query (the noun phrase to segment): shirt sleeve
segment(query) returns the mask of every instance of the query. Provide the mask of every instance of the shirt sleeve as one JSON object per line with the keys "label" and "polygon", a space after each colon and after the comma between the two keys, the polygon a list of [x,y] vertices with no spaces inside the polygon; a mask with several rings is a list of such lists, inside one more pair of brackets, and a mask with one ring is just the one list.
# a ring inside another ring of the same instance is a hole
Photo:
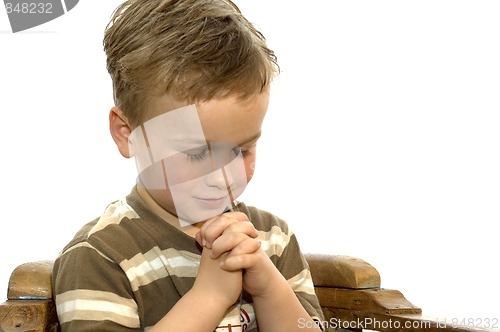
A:
{"label": "shirt sleeve", "polygon": [[55,261],[53,273],[53,287],[58,317],[62,332],[107,331],[141,331],[137,305],[135,301],[126,275],[119,266],[87,242],[81,242],[65,250]]}
{"label": "shirt sleeve", "polygon": [[[293,232],[290,237],[290,241],[284,249],[282,254],[277,262],[277,266],[287,280],[288,283],[296,295],[299,301],[311,317],[314,320],[320,323],[324,320],[323,312],[316,295],[308,263],[301,251],[297,240]],[[322,329],[321,324],[319,324]]]}

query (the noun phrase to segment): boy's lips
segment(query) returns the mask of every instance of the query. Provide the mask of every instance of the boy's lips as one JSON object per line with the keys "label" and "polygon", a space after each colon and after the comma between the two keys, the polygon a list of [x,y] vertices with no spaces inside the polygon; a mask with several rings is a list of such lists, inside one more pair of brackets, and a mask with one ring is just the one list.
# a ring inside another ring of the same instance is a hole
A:
{"label": "boy's lips", "polygon": [[228,196],[223,196],[225,197],[215,198],[207,198],[195,197],[195,198],[200,204],[203,208],[212,209],[216,208],[225,207],[228,203]]}

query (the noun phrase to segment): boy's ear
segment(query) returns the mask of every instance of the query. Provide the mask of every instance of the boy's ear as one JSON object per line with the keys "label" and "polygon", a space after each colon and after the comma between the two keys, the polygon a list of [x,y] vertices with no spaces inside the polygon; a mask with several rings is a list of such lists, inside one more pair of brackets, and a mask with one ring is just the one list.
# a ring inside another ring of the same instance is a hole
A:
{"label": "boy's ear", "polygon": [[121,109],[117,107],[113,107],[109,114],[109,123],[110,131],[111,135],[117,146],[121,154],[126,158],[132,157],[132,154],[129,148],[129,136],[132,130],[125,115],[123,113]]}

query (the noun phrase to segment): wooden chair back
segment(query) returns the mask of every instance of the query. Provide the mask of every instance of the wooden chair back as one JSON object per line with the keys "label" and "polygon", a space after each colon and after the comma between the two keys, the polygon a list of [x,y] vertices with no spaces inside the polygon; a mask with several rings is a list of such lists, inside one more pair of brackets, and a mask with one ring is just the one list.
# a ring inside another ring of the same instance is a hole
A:
{"label": "wooden chair back", "polygon": [[[309,254],[305,256],[309,263],[316,292],[326,319],[320,324],[328,331],[333,331],[338,328],[343,330],[358,331],[365,329],[381,331],[437,331],[441,332],[452,331],[496,331],[493,329],[477,328],[453,325],[448,322],[440,322],[422,315],[422,310],[411,303],[399,291],[380,288],[380,275],[374,267],[359,258],[344,256]],[[23,263],[13,271],[9,282],[6,302],[0,304],[0,332],[53,332],[60,331],[52,291],[52,274],[53,262],[49,261]]]}

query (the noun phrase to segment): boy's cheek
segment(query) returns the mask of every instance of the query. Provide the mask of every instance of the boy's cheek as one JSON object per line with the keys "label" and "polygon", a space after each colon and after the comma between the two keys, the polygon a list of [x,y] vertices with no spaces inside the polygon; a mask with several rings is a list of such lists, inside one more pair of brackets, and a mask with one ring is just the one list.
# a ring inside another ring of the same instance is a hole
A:
{"label": "boy's cheek", "polygon": [[250,157],[245,160],[245,169],[247,182],[251,182],[250,181],[253,177],[255,170],[256,161],[255,157]]}
{"label": "boy's cheek", "polygon": [[148,189],[153,190],[163,190],[167,189],[167,183],[163,173],[162,163],[156,163],[139,172],[138,176],[143,186]]}

